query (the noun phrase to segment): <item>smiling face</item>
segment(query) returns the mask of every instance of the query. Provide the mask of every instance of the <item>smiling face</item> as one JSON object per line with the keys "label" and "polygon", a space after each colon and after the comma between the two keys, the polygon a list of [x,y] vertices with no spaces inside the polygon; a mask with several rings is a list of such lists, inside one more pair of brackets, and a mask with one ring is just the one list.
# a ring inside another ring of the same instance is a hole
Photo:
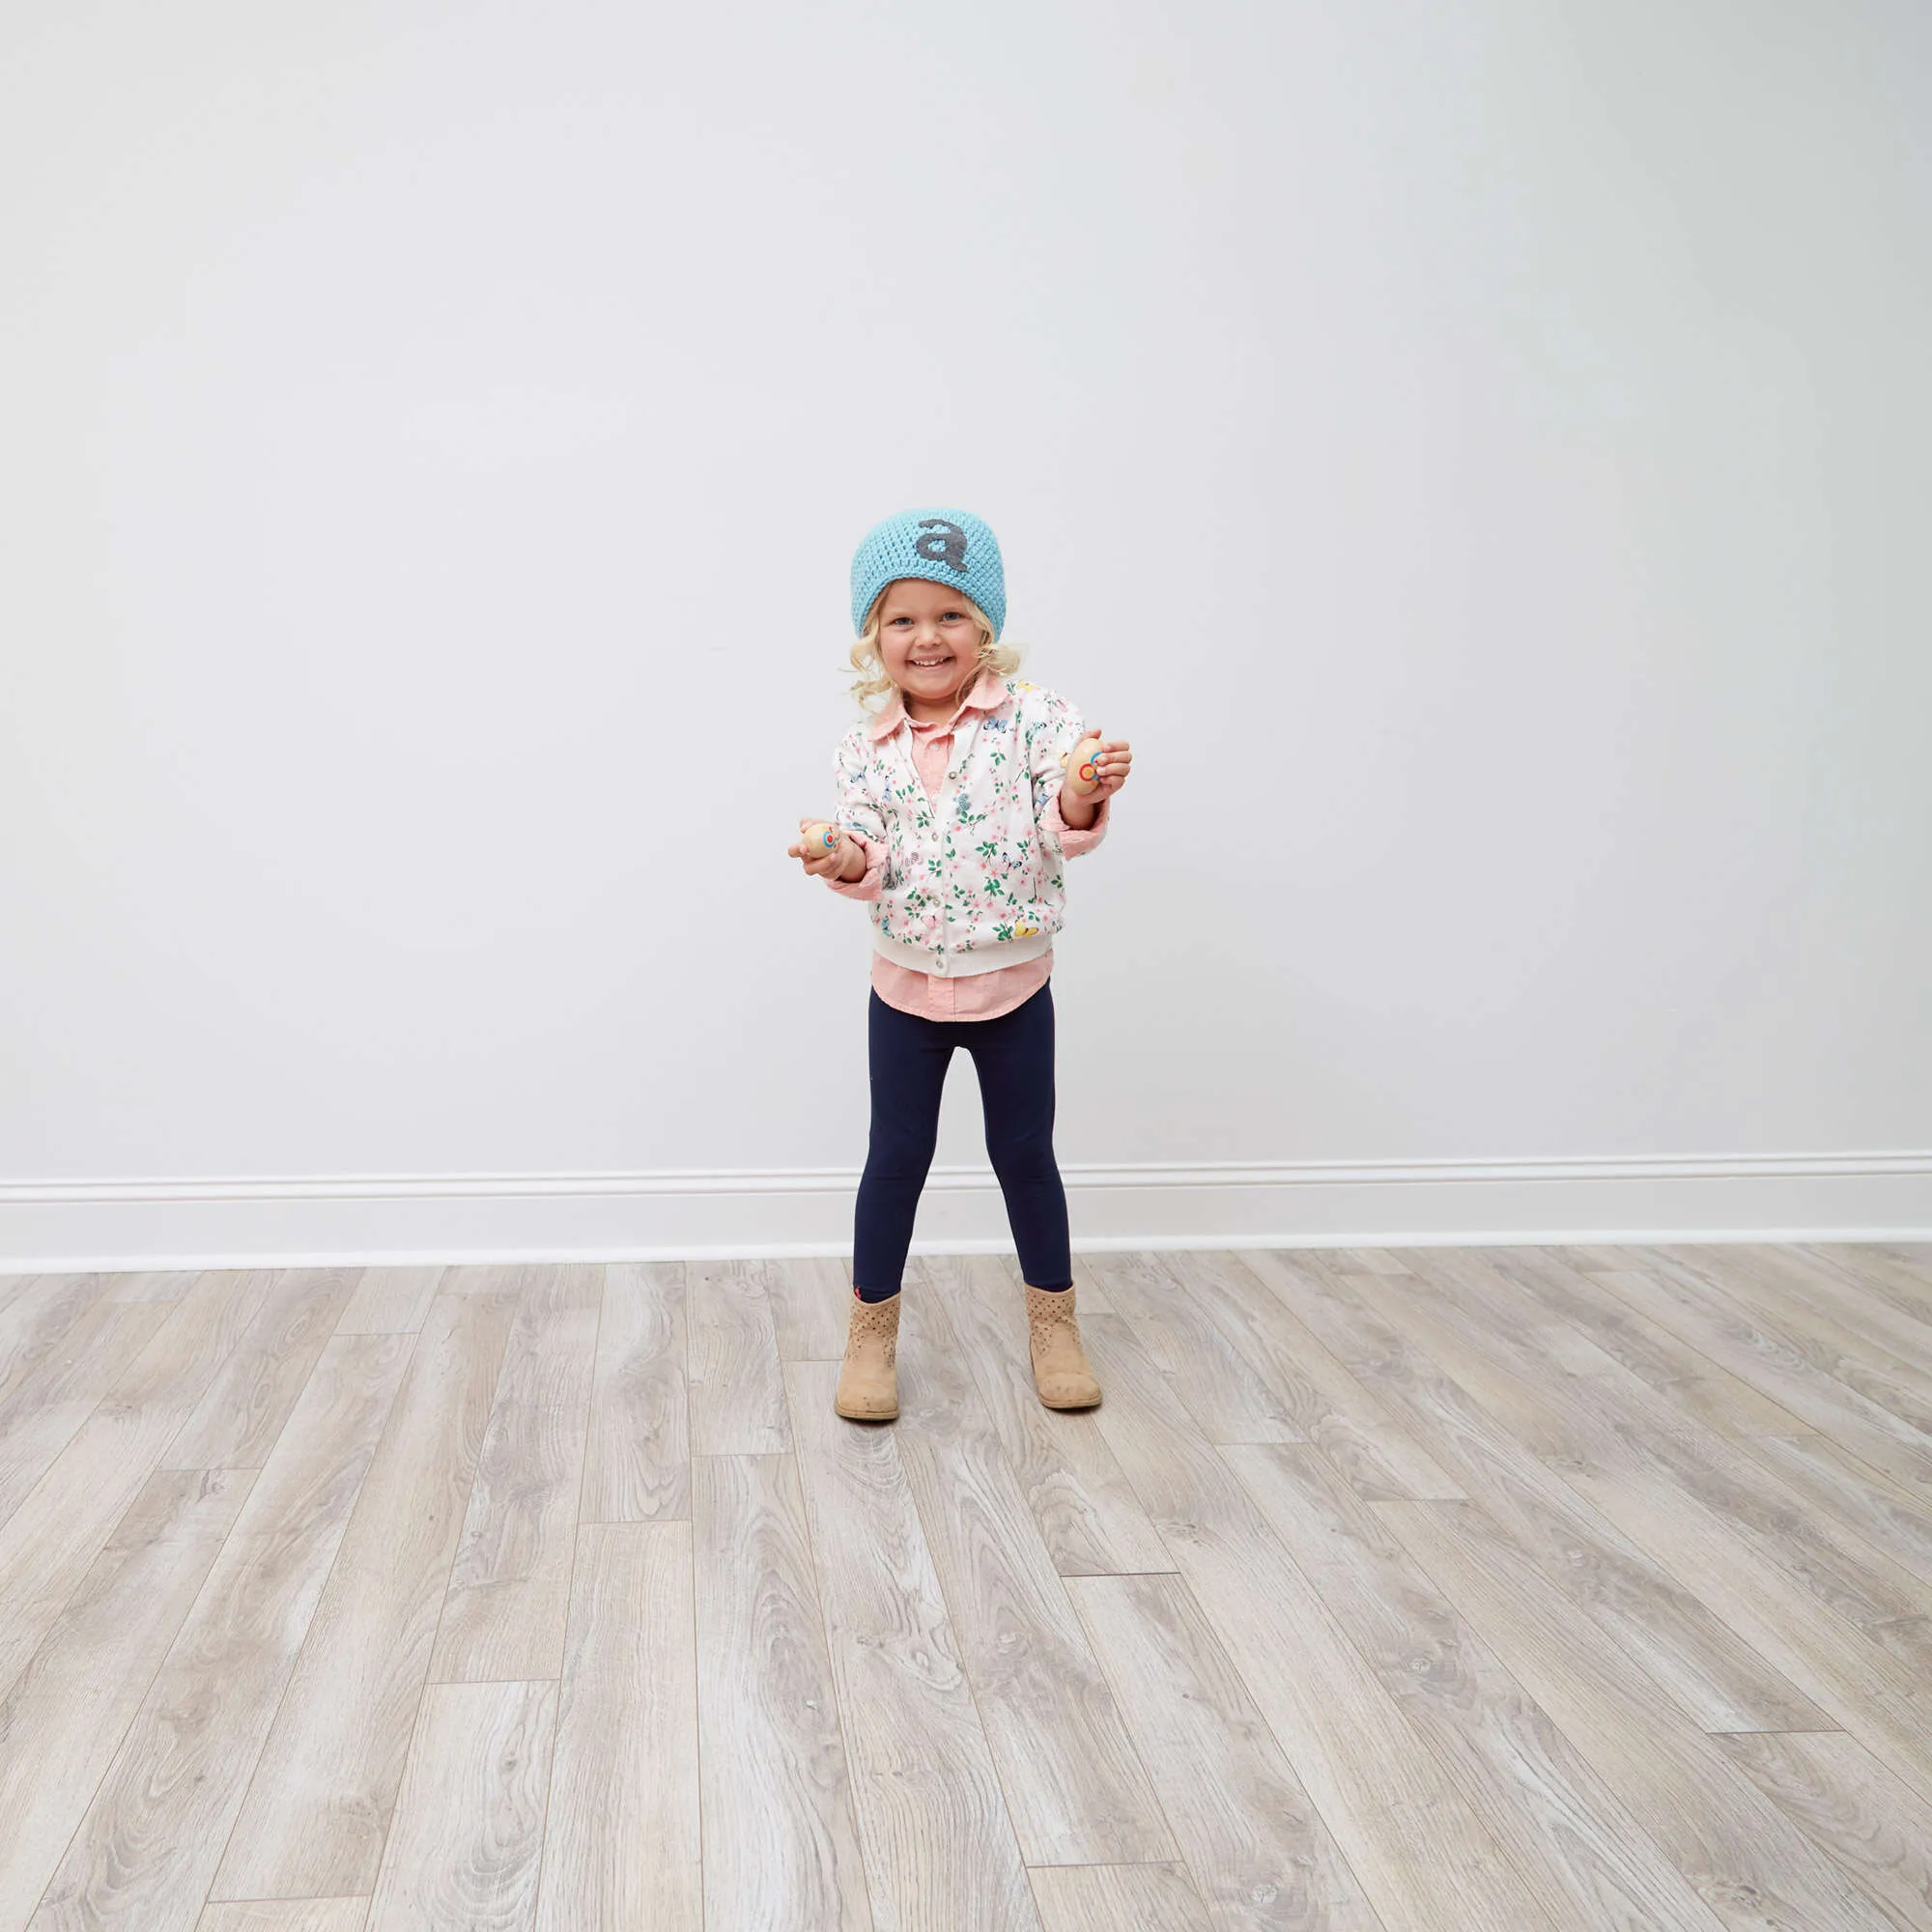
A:
{"label": "smiling face", "polygon": [[902,579],[890,583],[882,595],[879,615],[878,649],[885,670],[901,691],[908,715],[921,720],[949,716],[978,674],[980,624],[969,604],[945,585],[923,579]]}

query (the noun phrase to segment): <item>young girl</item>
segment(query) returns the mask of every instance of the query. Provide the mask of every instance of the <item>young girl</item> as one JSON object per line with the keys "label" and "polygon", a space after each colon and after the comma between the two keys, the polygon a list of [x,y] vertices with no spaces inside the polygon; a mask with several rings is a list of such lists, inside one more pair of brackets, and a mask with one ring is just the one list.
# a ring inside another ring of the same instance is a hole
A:
{"label": "young girl", "polygon": [[1052,939],[1064,923],[1064,866],[1105,837],[1108,802],[1127,780],[1132,756],[1126,741],[1101,741],[1069,769],[1069,754],[1091,735],[1065,699],[1012,675],[1019,659],[998,642],[1007,611],[1002,556],[990,527],[963,510],[908,510],[876,526],[860,544],[851,571],[856,696],[886,699],[841,741],[835,758],[838,810],[831,824],[805,819],[789,854],[841,895],[872,902],[873,954],[869,1007],[870,1146],[857,1200],[851,1326],[834,1406],[841,1416],[884,1421],[896,1416],[895,1353],[902,1270],[936,1139],[943,1081],[955,1045],[972,1052],[982,1094],[988,1151],[1003,1191],[1024,1278],[1033,1368],[1039,1399],[1053,1408],[1092,1406],[1101,1396],[1077,1333],[1065,1191],[1054,1158]]}

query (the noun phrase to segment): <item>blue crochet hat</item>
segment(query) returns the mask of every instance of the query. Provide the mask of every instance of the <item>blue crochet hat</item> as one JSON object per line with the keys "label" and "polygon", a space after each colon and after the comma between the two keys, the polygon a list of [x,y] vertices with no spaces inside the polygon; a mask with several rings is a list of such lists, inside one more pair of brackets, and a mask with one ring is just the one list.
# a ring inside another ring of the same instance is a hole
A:
{"label": "blue crochet hat", "polygon": [[997,540],[989,526],[979,517],[957,509],[912,509],[876,524],[860,544],[853,560],[851,580],[853,631],[861,631],[874,598],[891,582],[903,578],[922,578],[956,588],[974,601],[990,620],[996,640],[1005,624],[1006,601],[1003,563]]}

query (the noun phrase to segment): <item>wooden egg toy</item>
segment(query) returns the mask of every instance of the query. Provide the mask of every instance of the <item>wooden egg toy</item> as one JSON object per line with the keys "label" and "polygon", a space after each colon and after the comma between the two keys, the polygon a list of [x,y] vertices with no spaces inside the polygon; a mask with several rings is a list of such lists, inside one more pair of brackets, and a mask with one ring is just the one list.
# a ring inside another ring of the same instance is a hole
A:
{"label": "wooden egg toy", "polygon": [[1087,797],[1098,788],[1099,775],[1095,760],[1102,742],[1097,735],[1090,734],[1078,742],[1071,752],[1062,759],[1066,771],[1065,785],[1078,797]]}
{"label": "wooden egg toy", "polygon": [[805,827],[800,836],[800,840],[806,859],[815,859],[836,854],[840,843],[840,833],[838,828],[827,822],[817,822]]}

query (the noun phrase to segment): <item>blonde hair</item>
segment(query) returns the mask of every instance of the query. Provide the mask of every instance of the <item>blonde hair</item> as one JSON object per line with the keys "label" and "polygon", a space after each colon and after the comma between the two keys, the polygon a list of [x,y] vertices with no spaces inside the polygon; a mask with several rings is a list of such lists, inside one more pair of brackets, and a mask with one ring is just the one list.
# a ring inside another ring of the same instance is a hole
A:
{"label": "blonde hair", "polygon": [[[895,689],[895,682],[886,670],[879,647],[880,619],[887,584],[873,600],[863,629],[849,650],[850,666],[860,675],[850,690],[863,708],[871,697],[886,696]],[[1022,660],[1019,651],[997,642],[991,621],[974,600],[956,592],[956,601],[979,626],[980,634],[976,664],[978,668],[990,668],[1004,678],[1016,671]]]}

